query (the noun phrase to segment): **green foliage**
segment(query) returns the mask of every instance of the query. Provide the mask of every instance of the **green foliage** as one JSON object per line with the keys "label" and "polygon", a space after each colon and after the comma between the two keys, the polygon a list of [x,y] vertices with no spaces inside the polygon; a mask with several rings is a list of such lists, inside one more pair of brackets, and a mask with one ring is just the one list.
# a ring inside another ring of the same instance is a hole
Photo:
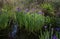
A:
{"label": "green foliage", "polygon": [[51,27],[52,26],[57,26],[55,25],[56,23],[55,17],[51,17],[47,16],[46,18],[45,16],[45,24]]}
{"label": "green foliage", "polygon": [[49,16],[46,17],[40,14],[34,13],[28,13],[30,12],[26,13],[22,12],[17,12],[16,15],[17,22],[19,23],[20,28],[24,26],[25,26],[25,29],[29,31],[32,31],[41,30],[41,29],[44,25],[44,24],[48,25],[56,23],[55,22],[55,21],[53,17],[49,17]]}
{"label": "green foliage", "polygon": [[56,18],[56,26],[60,26],[60,18]]}
{"label": "green foliage", "polygon": [[44,3],[40,5],[42,6],[40,7],[44,10],[43,11],[49,15],[55,15],[54,12],[54,6],[52,4],[48,3]]}
{"label": "green foliage", "polygon": [[45,3],[41,4],[41,6],[42,8],[47,10],[51,12],[52,10],[53,12],[53,8],[54,9],[52,5],[48,3]]}
{"label": "green foliage", "polygon": [[13,7],[14,6],[8,5],[4,5],[2,9],[2,12],[7,13],[9,12],[7,11],[11,11]]}
{"label": "green foliage", "polygon": [[42,32],[40,37],[39,35],[39,39],[49,39],[49,35],[50,35],[48,31],[46,31],[46,33],[45,31],[43,35]]}
{"label": "green foliage", "polygon": [[[2,21],[1,22],[3,21],[2,19],[5,19],[5,17],[8,22],[8,17],[12,17],[13,19],[13,20],[17,21],[20,27],[20,28],[24,26],[25,26],[26,29],[30,31],[32,31],[41,30],[42,26],[44,26],[45,23],[48,24],[52,23],[53,19],[52,18],[48,16],[46,17],[40,14],[34,13],[28,13],[30,12],[26,13],[22,11],[23,12],[16,12],[16,13],[11,10],[13,7],[9,5],[4,5],[4,7],[2,9],[3,14],[0,16],[1,19]],[[50,4],[44,3],[46,4],[42,4],[41,6],[42,8],[47,10],[50,14],[51,11],[52,13],[54,9],[52,5]]]}
{"label": "green foliage", "polygon": [[56,10],[57,9],[58,10],[60,6],[60,1],[58,2],[54,2],[53,4]]}
{"label": "green foliage", "polygon": [[[4,7],[2,8],[2,13],[0,14],[0,31],[1,29],[6,29],[10,25],[8,23],[10,19],[13,19],[14,21],[17,21],[20,29],[23,29],[24,26],[26,30],[31,32],[38,31],[40,30],[40,32],[43,27],[46,24],[47,26],[49,26],[49,30],[52,27],[49,25],[52,24],[52,26],[60,26],[60,18],[57,18],[55,19],[55,17],[53,16],[52,15],[55,15],[55,13],[54,13],[54,8],[52,4],[49,3],[43,3],[43,4],[41,4],[41,8],[43,8],[44,13],[48,13],[48,16],[43,16],[42,14],[38,14],[38,13],[30,13],[30,12],[24,12],[22,11],[22,12],[14,12],[14,11],[12,11],[13,6],[10,5],[4,5]],[[49,31],[43,32],[43,35],[42,32],[40,33],[41,35],[39,36],[40,39],[49,39],[50,33]],[[29,7],[31,3],[33,3],[34,0],[27,0],[26,3],[28,3],[26,5],[28,4]],[[53,31],[51,31],[51,36],[52,36],[53,33]],[[51,15],[50,17],[49,15]],[[57,33],[57,34],[59,34]],[[53,38],[51,37],[51,38]],[[10,17],[11,17],[11,18]],[[10,18],[10,19],[9,19]],[[57,36],[58,36],[58,35]]]}
{"label": "green foliage", "polygon": [[9,23],[9,18],[12,17],[13,17],[13,20],[15,18],[14,15],[15,17],[14,12],[11,11],[12,7],[13,6],[5,5],[4,5],[1,11],[0,18],[0,29],[7,29],[5,28],[9,26],[8,21]]}
{"label": "green foliage", "polygon": [[25,17],[24,19],[25,16],[23,12],[17,12],[16,15],[16,19],[21,29],[22,26],[23,28]]}
{"label": "green foliage", "polygon": [[51,17],[47,16],[46,18],[45,16],[45,21],[46,19],[45,23],[47,24],[51,23]]}
{"label": "green foliage", "polygon": [[[24,24],[27,25],[26,28],[27,28],[27,30],[30,30],[31,31],[41,30],[42,26],[44,25],[44,20],[46,20],[44,19],[44,16],[40,15],[41,14],[33,13],[33,14],[30,14],[28,13],[26,16],[27,18],[26,19],[27,24]],[[28,25],[27,24],[28,24]]]}
{"label": "green foliage", "polygon": [[0,29],[5,29],[8,25],[8,21],[9,21],[7,13],[2,13],[0,16]]}
{"label": "green foliage", "polygon": [[40,30],[41,28],[44,24],[45,19],[43,15],[35,13],[30,14],[30,13],[25,14],[22,12],[18,13],[17,13],[16,17],[18,22],[20,25],[20,27],[25,26],[26,29],[30,31]]}

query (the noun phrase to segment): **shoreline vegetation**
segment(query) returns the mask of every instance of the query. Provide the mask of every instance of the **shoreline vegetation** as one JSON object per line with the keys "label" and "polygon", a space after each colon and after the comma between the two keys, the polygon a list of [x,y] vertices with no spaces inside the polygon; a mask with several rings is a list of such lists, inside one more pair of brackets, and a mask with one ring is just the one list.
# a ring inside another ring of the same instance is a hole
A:
{"label": "shoreline vegetation", "polygon": [[44,0],[0,0],[0,39],[59,39],[60,37],[60,2],[54,2],[52,1],[48,2],[47,0],[47,2]]}

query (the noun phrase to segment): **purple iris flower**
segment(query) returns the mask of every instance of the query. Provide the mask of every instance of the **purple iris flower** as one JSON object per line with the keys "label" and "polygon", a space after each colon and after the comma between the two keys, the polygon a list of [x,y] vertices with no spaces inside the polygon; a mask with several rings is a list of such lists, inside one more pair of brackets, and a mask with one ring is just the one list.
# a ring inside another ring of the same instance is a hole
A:
{"label": "purple iris flower", "polygon": [[22,10],[18,7],[17,10],[19,12]]}
{"label": "purple iris flower", "polygon": [[60,28],[56,28],[56,31],[60,31]]}
{"label": "purple iris flower", "polygon": [[60,35],[60,28],[56,28],[56,30]]}
{"label": "purple iris flower", "polygon": [[59,35],[60,33],[60,28],[56,28],[56,30],[58,33]]}
{"label": "purple iris flower", "polygon": [[56,35],[54,35],[53,34],[52,39],[58,39]]}
{"label": "purple iris flower", "polygon": [[26,12],[29,12],[29,9],[25,9]]}

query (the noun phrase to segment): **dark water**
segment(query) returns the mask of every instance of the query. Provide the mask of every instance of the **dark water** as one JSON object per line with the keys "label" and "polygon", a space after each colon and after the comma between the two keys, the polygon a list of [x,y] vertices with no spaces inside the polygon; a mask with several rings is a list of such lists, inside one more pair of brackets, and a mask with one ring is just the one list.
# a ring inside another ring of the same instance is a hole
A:
{"label": "dark water", "polygon": [[18,25],[16,24],[15,23],[12,27],[12,31],[8,33],[10,34],[9,35],[10,39],[15,39],[16,37],[17,29]]}

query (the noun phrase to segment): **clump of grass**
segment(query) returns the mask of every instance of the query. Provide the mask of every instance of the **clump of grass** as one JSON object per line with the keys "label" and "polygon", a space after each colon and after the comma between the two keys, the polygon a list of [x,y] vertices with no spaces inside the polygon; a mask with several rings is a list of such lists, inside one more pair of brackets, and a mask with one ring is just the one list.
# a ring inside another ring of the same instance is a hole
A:
{"label": "clump of grass", "polygon": [[17,12],[16,17],[18,22],[20,26],[20,27],[25,26],[25,30],[26,29],[29,31],[34,31],[42,29],[41,28],[44,24],[45,19],[43,15],[35,13],[26,13],[26,14],[22,12],[18,13]]}
{"label": "clump of grass", "polygon": [[[33,14],[27,14],[27,16],[26,16],[27,17],[27,20],[26,20],[28,25],[27,26],[29,31],[30,30],[31,31],[41,30],[42,26],[44,25],[44,20],[46,20],[44,19],[44,16],[42,16],[41,14],[33,13]],[[27,16],[28,16],[28,17]]]}

